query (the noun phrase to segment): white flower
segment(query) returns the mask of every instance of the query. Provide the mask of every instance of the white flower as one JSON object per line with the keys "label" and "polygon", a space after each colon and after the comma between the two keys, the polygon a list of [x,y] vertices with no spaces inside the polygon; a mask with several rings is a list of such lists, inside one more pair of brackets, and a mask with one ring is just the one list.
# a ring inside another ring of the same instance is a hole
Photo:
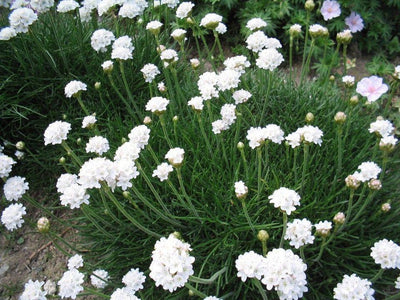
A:
{"label": "white flower", "polygon": [[301,32],[301,25],[296,23],[296,24],[291,25],[289,29],[289,33],[293,36],[298,36]]}
{"label": "white flower", "polygon": [[158,21],[153,21],[149,22],[146,26],[146,30],[148,30],[153,33],[159,33],[160,30],[163,25],[164,24]]}
{"label": "white flower", "polygon": [[273,288],[277,291],[280,299],[298,299],[302,297],[304,292],[308,292],[305,270],[306,272],[307,266],[300,257],[296,255],[290,250],[286,250],[279,248],[268,252],[265,261],[266,269],[265,267],[262,282],[269,291]]}
{"label": "white flower", "polygon": [[248,60],[246,56],[242,55],[238,55],[238,56],[231,57],[226,59],[223,64],[225,65],[227,69],[229,69],[242,73],[244,73],[246,68],[250,66],[250,62]]}
{"label": "white flower", "polygon": [[139,148],[144,149],[144,148],[148,143],[148,141],[150,137],[150,129],[145,125],[140,125],[135,127],[134,127],[128,135],[128,137],[132,143],[133,142],[136,143]]}
{"label": "white flower", "polygon": [[223,91],[237,88],[240,82],[240,79],[241,73],[231,69],[225,69],[225,70],[219,73],[218,78],[217,85],[220,91]]}
{"label": "white flower", "polygon": [[84,6],[79,8],[79,13],[80,19],[82,23],[89,23],[91,21],[92,15],[92,10]]}
{"label": "white flower", "polygon": [[350,87],[354,85],[355,81],[355,77],[350,75],[347,75],[342,77],[342,81],[345,85]]}
{"label": "white flower", "polygon": [[62,299],[70,297],[70,298],[75,299],[80,292],[84,290],[84,289],[82,285],[84,282],[84,274],[80,273],[77,269],[73,269],[65,272],[62,277],[58,282],[59,288],[59,295]]}
{"label": "white flower", "polygon": [[204,106],[203,101],[204,101],[202,97],[196,96],[198,97],[193,97],[188,101],[188,105],[191,106],[194,110],[198,111],[202,111]]}
{"label": "white flower", "polygon": [[158,177],[160,180],[161,181],[167,180],[169,175],[169,173],[173,171],[173,167],[167,163],[164,162],[159,165],[156,170],[153,171],[152,177]]}
{"label": "white flower", "polygon": [[216,86],[218,82],[219,76],[214,72],[206,72],[202,74],[201,74],[197,83],[198,87],[199,90],[201,95],[204,100],[208,100],[215,97],[218,97],[218,91],[216,88]]}
{"label": "white flower", "polygon": [[186,30],[179,28],[177,29],[176,29],[171,33],[171,37],[175,38],[173,39],[179,42],[183,41],[187,32]]}
{"label": "white flower", "polygon": [[383,94],[387,92],[389,88],[388,85],[384,84],[382,78],[375,76],[369,76],[371,77],[364,78],[360,80],[357,84],[356,92],[365,97],[367,97],[367,100],[369,103],[374,102],[380,98]]}
{"label": "white flower", "polygon": [[360,171],[353,174],[356,178],[359,181],[364,182],[368,181],[372,179],[377,179],[378,176],[381,171],[381,169],[376,163],[372,162],[364,162],[357,167]]}
{"label": "white flower", "polygon": [[209,296],[203,299],[204,300],[222,300],[222,299],[215,296]]}
{"label": "white flower", "polygon": [[127,287],[123,287],[125,288],[119,288],[115,290],[111,296],[110,300],[139,300],[139,298],[134,295],[134,291]]}
{"label": "white flower", "polygon": [[77,269],[83,266],[83,257],[81,255],[77,254],[75,254],[75,255],[69,258],[68,263],[68,270]]}
{"label": "white flower", "polygon": [[251,127],[247,132],[247,136],[246,137],[249,141],[249,146],[253,149],[254,149],[262,145],[264,142],[266,138],[265,134],[265,130],[263,128],[259,127],[253,128],[255,127]]}
{"label": "white flower", "polygon": [[80,169],[78,177],[79,177],[78,182],[83,187],[87,189],[92,188],[101,188],[100,182],[106,182],[110,188],[114,188],[116,184],[116,173],[113,162],[103,157],[98,157],[93,159],[90,159],[83,164]]}
{"label": "white flower", "polygon": [[257,53],[261,51],[261,50],[265,48],[268,38],[263,31],[257,31],[248,36],[248,37],[246,40],[247,48],[252,51]]}
{"label": "white flower", "polygon": [[9,40],[17,35],[17,33],[14,28],[10,27],[5,27],[0,30],[0,40],[6,41],[4,40]]}
{"label": "white flower", "polygon": [[380,148],[387,148],[391,149],[391,148],[395,147],[398,141],[398,139],[391,135],[390,136],[386,136],[381,139],[379,145]]}
{"label": "white flower", "polygon": [[104,72],[109,73],[113,70],[113,62],[110,60],[106,60],[108,61],[104,61],[101,66],[102,66]]}
{"label": "white flower", "polygon": [[316,229],[316,233],[323,236],[327,236],[332,228],[332,222],[328,221],[324,220],[326,221],[321,221],[318,223],[314,225]]}
{"label": "white flower", "polygon": [[126,1],[121,7],[118,14],[119,16],[132,19],[138,16],[143,14],[144,10],[148,7],[148,5],[147,1]]}
{"label": "white flower", "polygon": [[376,264],[380,264],[383,269],[395,268],[398,269],[400,268],[400,246],[390,240],[384,239],[374,243],[374,245],[371,249],[371,256],[374,260]]}
{"label": "white flower", "polygon": [[298,131],[288,134],[286,138],[285,138],[288,143],[292,148],[296,148],[296,147],[300,146],[301,142],[301,135]]}
{"label": "white flower", "polygon": [[178,61],[178,55],[176,51],[172,49],[167,49],[163,51],[162,51],[160,55],[161,60],[165,63],[167,63],[166,67],[170,64],[174,62]]}
{"label": "white flower", "polygon": [[275,48],[269,48],[263,50],[259,52],[259,56],[256,60],[256,64],[258,67],[263,69],[272,71],[276,69],[284,60],[282,54],[278,52]]}
{"label": "white flower", "polygon": [[296,132],[301,136],[301,140],[305,141],[304,142],[317,144],[321,147],[323,133],[318,127],[309,125],[300,128],[298,128]]}
{"label": "white flower", "polygon": [[103,289],[107,284],[108,279],[109,281],[109,276],[107,271],[100,269],[96,269],[98,270],[93,271],[93,275],[90,276],[91,284],[95,287],[101,289]]}
{"label": "white flower", "polygon": [[44,141],[45,145],[52,144],[52,145],[61,144],[63,140],[66,140],[67,138],[68,133],[71,128],[71,124],[66,122],[60,121],[55,121],[48,126],[44,133]]}
{"label": "white flower", "polygon": [[91,197],[86,193],[86,189],[82,186],[76,183],[70,186],[66,187],[63,191],[60,197],[61,204],[64,206],[70,206],[71,209],[78,208],[83,204],[89,204],[89,200],[87,200]]}
{"label": "white flower", "polygon": [[43,281],[39,282],[38,280],[34,281],[33,282],[30,278],[29,280],[26,284],[25,282],[24,290],[20,297],[19,296],[19,300],[44,300],[48,299],[46,297],[47,293],[46,291],[42,291],[42,287],[45,283]]}
{"label": "white flower", "polygon": [[195,5],[191,2],[182,2],[178,7],[176,11],[176,17],[180,19],[183,19],[189,17],[191,13],[194,6]]}
{"label": "white flower", "polygon": [[262,28],[267,26],[267,23],[263,20],[260,18],[252,18],[247,22],[246,27],[252,31],[259,30]]}
{"label": "white flower", "polygon": [[234,92],[232,96],[235,101],[236,106],[238,104],[239,104],[247,102],[248,100],[252,95],[251,93],[245,90],[241,89]]}
{"label": "white flower", "polygon": [[226,130],[229,129],[229,125],[223,120],[217,120],[213,122],[212,123],[212,130],[214,134],[220,134],[221,132]]}
{"label": "white flower", "polygon": [[190,276],[194,274],[193,267],[192,265],[196,259],[188,254],[191,250],[189,243],[184,243],[172,235],[167,238],[163,237],[157,241],[154,247],[154,251],[152,253],[152,261],[149,268],[150,272],[149,276],[155,281],[156,286],[162,286],[164,290],[169,290],[171,293],[179,287],[183,287],[188,280]]}
{"label": "white flower", "polygon": [[284,139],[284,133],[282,129],[278,125],[274,124],[270,124],[263,128],[266,139],[270,140],[275,143],[280,144]]}
{"label": "white flower", "polygon": [[132,39],[128,36],[126,35],[118,38],[113,42],[112,49],[121,48],[127,48],[131,53],[134,49],[134,47],[132,43]]}
{"label": "white flower", "polygon": [[82,121],[82,128],[89,128],[93,126],[97,121],[95,116],[93,115],[89,115],[91,116],[86,116]]}
{"label": "white flower", "polygon": [[143,283],[145,282],[146,278],[143,272],[142,272],[137,268],[135,269],[133,268],[123,276],[122,281],[125,285],[133,291],[135,292],[140,290],[143,289]]}
{"label": "white flower", "polygon": [[43,287],[44,291],[48,294],[51,295],[55,295],[57,287],[55,282],[51,280],[47,280]]}
{"label": "white flower", "polygon": [[14,10],[18,8],[27,7],[29,4],[29,2],[25,0],[16,0],[14,1],[13,1],[11,6],[10,9],[10,10]]}
{"label": "white flower", "polygon": [[128,159],[129,160],[134,161],[139,158],[139,156],[141,149],[137,143],[132,141],[129,141],[124,143],[115,151],[114,161],[116,161],[124,159]]}
{"label": "white flower", "polygon": [[121,159],[114,162],[114,168],[116,173],[115,175],[116,181],[116,185],[120,187],[124,192],[127,188],[132,187],[132,183],[130,181],[135,178],[139,175],[139,173],[133,160],[127,159]]}
{"label": "white flower", "polygon": [[309,220],[305,219],[299,220],[301,219],[296,219],[291,222],[287,223],[287,228],[286,233],[284,237],[285,239],[290,241],[289,244],[297,249],[303,246],[308,244],[312,244],[315,238],[312,234],[312,224]]}
{"label": "white flower", "polygon": [[111,44],[115,39],[115,38],[114,34],[110,31],[103,29],[98,29],[92,34],[91,39],[91,45],[94,50],[98,52],[106,52],[107,50],[107,46],[111,45]]}
{"label": "white flower", "polygon": [[14,154],[15,156],[18,160],[22,160],[24,158],[25,154],[24,152],[17,150],[16,150]]}
{"label": "white flower", "polygon": [[372,283],[366,279],[359,278],[355,273],[350,276],[348,275],[344,275],[342,282],[338,283],[334,290],[334,299],[341,300],[346,300],[350,299],[357,300],[371,300],[375,299],[373,298],[374,291],[371,287]]}
{"label": "white flower", "polygon": [[81,81],[73,80],[74,81],[70,81],[65,87],[65,94],[67,98],[71,98],[73,96],[77,96],[80,92],[88,90],[87,89],[87,85]]}
{"label": "white flower", "polygon": [[105,138],[101,136],[93,136],[95,137],[91,137],[86,145],[86,147],[85,149],[87,153],[95,153],[99,155],[101,155],[106,152],[110,149],[108,140]]}
{"label": "white flower", "polygon": [[244,182],[242,181],[237,181],[239,182],[235,182],[235,185],[234,183],[236,197],[239,199],[245,198],[246,197],[248,193],[248,189]]}
{"label": "white flower", "polygon": [[3,187],[4,193],[5,198],[9,201],[14,201],[12,200],[18,201],[25,193],[29,188],[29,186],[28,182],[25,182],[25,177],[16,176],[14,177],[8,178]]}
{"label": "white flower", "polygon": [[309,27],[309,32],[312,38],[320,37],[324,36],[328,36],[329,34],[328,30],[326,27],[322,26],[319,24],[314,24]]}
{"label": "white flower", "polygon": [[151,83],[160,72],[157,66],[153,64],[149,63],[149,64],[144,65],[142,69],[140,70],[143,74],[143,76],[145,80],[145,82],[147,82]]}
{"label": "white flower", "polygon": [[165,156],[165,159],[167,159],[171,165],[175,167],[179,166],[183,163],[184,155],[185,152],[184,149],[177,147],[175,148],[173,148],[168,151]]}
{"label": "white flower", "polygon": [[161,114],[165,112],[168,104],[169,104],[169,100],[165,98],[161,97],[153,97],[147,102],[146,107],[145,106],[146,111],[150,111],[156,114]]}
{"label": "white flower", "polygon": [[221,108],[221,109],[220,113],[222,117],[222,121],[229,127],[231,125],[235,122],[236,118],[235,109],[236,111],[236,105],[232,104],[224,104]]}
{"label": "white flower", "polygon": [[221,21],[222,23],[222,16],[219,15],[214,13],[208,13],[202,18],[200,22],[200,26],[202,26],[208,29],[215,30],[219,24]]}
{"label": "white flower", "polygon": [[265,42],[265,48],[270,49],[274,48],[272,49],[282,48],[282,46],[279,40],[275,38],[267,38]]}
{"label": "white flower", "polygon": [[333,18],[340,16],[341,12],[340,6],[338,2],[336,1],[335,1],[328,0],[324,1],[321,7],[321,13],[325,21],[327,21]]}
{"label": "white flower", "polygon": [[281,187],[273,192],[273,194],[268,197],[268,198],[275,208],[279,208],[287,214],[290,215],[291,213],[297,209],[294,207],[300,205],[300,195],[293,190],[289,189],[285,187]]}
{"label": "white flower", "polygon": [[121,60],[125,60],[132,59],[133,58],[132,53],[128,48],[122,47],[117,47],[119,48],[115,48],[112,50],[111,57],[113,59]]}
{"label": "white flower", "polygon": [[66,173],[59,176],[61,177],[58,178],[56,186],[59,193],[64,193],[65,189],[71,186],[72,185],[77,183],[77,175],[73,174]]}
{"label": "white flower", "polygon": [[179,4],[179,0],[161,0],[161,5],[166,5],[170,8],[174,8]]}
{"label": "white flower", "polygon": [[112,0],[103,0],[99,2],[97,8],[99,17],[106,13],[113,7],[117,5],[121,5],[122,3],[122,1]]}
{"label": "white flower", "polygon": [[385,137],[389,136],[393,133],[394,129],[394,127],[392,123],[388,120],[378,120],[376,121],[371,123],[369,128],[369,132],[378,134],[381,137]]}
{"label": "white flower", "polygon": [[255,278],[260,280],[264,273],[266,268],[268,267],[266,264],[266,259],[262,255],[258,254],[253,251],[250,251],[243,254],[239,255],[235,262],[235,266],[238,272],[237,276],[241,278],[242,282],[245,282],[249,278]]}
{"label": "white flower", "polygon": [[73,0],[63,0],[59,2],[57,6],[57,12],[62,13],[66,13],[74,10],[79,7],[79,3]]}
{"label": "white flower", "polygon": [[13,230],[21,227],[24,222],[25,221],[21,218],[26,214],[26,209],[22,204],[16,203],[17,204],[12,204],[5,209],[4,210],[1,217],[1,221],[5,226],[8,230],[13,231]]}
{"label": "white flower", "polygon": [[14,29],[16,33],[24,33],[28,32],[28,27],[35,22],[38,18],[38,17],[34,12],[32,9],[24,7],[20,8],[18,8],[11,12],[9,16],[9,22],[10,26]]}
{"label": "white flower", "polygon": [[227,29],[226,25],[223,23],[219,23],[217,27],[216,26],[215,30],[218,34],[222,34],[226,33]]}
{"label": "white flower", "polygon": [[400,276],[398,276],[395,282],[395,287],[396,289],[400,289]]}
{"label": "white flower", "polygon": [[9,174],[12,170],[12,165],[17,163],[10,157],[6,155],[0,153],[0,178],[5,178],[9,176]]}

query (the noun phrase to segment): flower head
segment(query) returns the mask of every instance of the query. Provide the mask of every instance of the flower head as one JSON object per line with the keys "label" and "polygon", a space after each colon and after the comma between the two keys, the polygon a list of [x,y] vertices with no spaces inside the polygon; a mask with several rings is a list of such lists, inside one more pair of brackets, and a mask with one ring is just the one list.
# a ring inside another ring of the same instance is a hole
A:
{"label": "flower head", "polygon": [[25,193],[29,188],[29,186],[28,182],[25,182],[25,177],[16,176],[14,177],[8,178],[3,187],[4,193],[5,198],[9,201],[14,201],[12,200],[18,201]]}
{"label": "flower head", "polygon": [[378,176],[381,171],[381,169],[376,163],[372,162],[363,162],[357,167],[360,171],[353,174],[357,179],[358,180],[362,182],[366,182],[372,179],[377,179]]}
{"label": "flower head", "polygon": [[241,89],[234,92],[232,96],[235,101],[236,106],[238,104],[239,104],[247,102],[250,97],[251,99],[252,94],[249,92],[245,90]]}
{"label": "flower head", "polygon": [[68,263],[68,270],[77,269],[83,266],[83,257],[81,255],[77,254],[75,254],[75,255],[69,258]]}
{"label": "flower head", "polygon": [[69,298],[75,299],[80,292],[84,290],[83,286],[82,285],[84,282],[84,274],[80,272],[76,269],[72,269],[65,272],[62,277],[58,282],[59,288],[59,296],[62,298],[66,298],[71,297]]}
{"label": "flower head", "polygon": [[24,7],[22,7],[14,10],[10,13],[9,17],[9,21],[10,27],[14,29],[16,33],[24,33],[28,32],[28,30],[29,26],[35,22],[38,18],[38,17],[32,9]]}
{"label": "flower head", "polygon": [[71,124],[67,122],[61,121],[55,121],[48,126],[44,133],[44,141],[45,145],[52,144],[52,145],[61,144],[63,140],[67,139],[68,132],[69,132],[71,128]]}
{"label": "flower head", "polygon": [[86,149],[85,149],[87,153],[95,153],[99,155],[101,155],[109,150],[109,143],[107,139],[101,136],[93,136],[95,137],[91,137],[86,145]]}
{"label": "flower head", "polygon": [[257,31],[248,36],[248,37],[246,40],[247,48],[254,52],[258,53],[259,52],[266,47],[266,45],[268,38],[263,31]]}
{"label": "flower head", "polygon": [[364,78],[362,80],[358,82],[356,90],[356,92],[365,97],[367,97],[367,101],[371,103],[372,102],[374,102],[380,98],[383,94],[387,92],[389,88],[388,85],[384,84],[382,78],[375,76],[372,76]]}
{"label": "flower head", "polygon": [[291,213],[297,209],[294,207],[300,205],[300,195],[293,190],[289,189],[285,187],[281,187],[273,192],[273,194],[268,197],[268,198],[273,205],[274,203],[274,207],[278,208],[278,207],[287,214],[290,215]]}
{"label": "flower head", "polygon": [[42,290],[42,286],[44,285],[44,281],[40,282],[38,280],[34,281],[33,282],[30,278],[29,280],[26,284],[25,282],[24,290],[19,299],[20,300],[46,300],[47,298],[46,299],[47,292]]}
{"label": "flower head", "polygon": [[363,20],[360,15],[354,12],[350,12],[352,13],[347,17],[345,19],[345,23],[349,28],[352,33],[354,33],[360,31],[364,28],[364,25]]}
{"label": "flower head", "polygon": [[68,98],[75,97],[79,96],[80,93],[87,90],[87,85],[81,81],[73,80],[74,81],[70,81],[65,87],[65,96]]}
{"label": "flower head", "polygon": [[61,13],[65,13],[73,11],[79,7],[79,3],[73,0],[63,0],[59,2],[57,6],[57,12]]}
{"label": "flower head", "polygon": [[131,142],[136,143],[137,145],[140,149],[144,149],[147,144],[150,137],[150,129],[145,125],[138,125],[132,129],[128,135],[128,139],[129,138]]}
{"label": "flower head", "polygon": [[222,23],[222,16],[219,15],[215,13],[211,13],[207,14],[201,19],[200,26],[202,26],[208,29],[214,30],[214,28],[215,30],[221,21]]}
{"label": "flower head", "polygon": [[270,48],[260,51],[259,56],[256,60],[256,65],[260,68],[271,71],[275,70],[284,60],[282,54],[278,52],[275,48]]}
{"label": "flower head", "polygon": [[165,98],[161,97],[153,97],[147,102],[146,106],[146,110],[149,111],[150,111],[158,115],[159,115],[165,112],[168,104],[169,104],[169,100]]}
{"label": "flower head", "polygon": [[286,233],[284,237],[285,239],[290,241],[289,244],[297,249],[303,246],[308,244],[312,244],[315,238],[312,234],[312,224],[309,220],[305,219],[299,220],[301,219],[296,219],[291,222],[287,224],[287,228]]}
{"label": "flower head", "polygon": [[145,282],[146,278],[143,272],[142,272],[137,268],[135,269],[133,268],[123,276],[122,281],[126,286],[135,292],[139,290],[143,289],[143,283]]}
{"label": "flower head", "polygon": [[0,30],[0,40],[6,41],[4,40],[9,40],[17,35],[17,33],[14,28],[10,27],[5,27]]}
{"label": "flower head", "polygon": [[242,200],[242,199],[246,198],[246,197],[248,193],[248,189],[244,182],[242,181],[237,181],[239,182],[235,182],[234,186],[235,188],[235,193],[237,198]]}
{"label": "flower head", "polygon": [[62,195],[60,197],[61,204],[64,206],[70,206],[71,209],[78,208],[83,204],[89,204],[89,200],[90,196],[86,192],[86,188],[76,183],[70,186],[66,187],[63,191]]}
{"label": "flower head", "polygon": [[202,111],[204,106],[203,101],[204,101],[202,97],[196,96],[198,97],[193,97],[188,101],[188,105],[192,107],[195,111]]}
{"label": "flower head", "polygon": [[165,157],[173,167],[178,167],[183,163],[184,155],[185,152],[184,149],[177,147],[178,148],[173,148],[168,151],[165,156]]}
{"label": "flower head", "polygon": [[167,163],[163,162],[158,166],[156,170],[154,170],[152,176],[154,177],[158,177],[160,180],[161,181],[167,180],[169,175],[169,173],[173,171],[173,167]]}
{"label": "flower head", "polygon": [[176,11],[176,17],[180,19],[182,19],[186,18],[190,16],[194,5],[192,2],[182,2],[178,7]]}
{"label": "flower head", "polygon": [[395,268],[400,269],[400,247],[391,240],[384,239],[375,243],[371,250],[371,256],[375,261],[376,264],[380,264],[382,269]]}
{"label": "flower head", "polygon": [[106,52],[107,50],[107,46],[111,45],[111,44],[115,39],[115,38],[114,34],[110,31],[103,29],[99,29],[94,32],[93,33],[91,37],[91,45],[94,50],[98,52]]}
{"label": "flower head", "polygon": [[380,137],[387,137],[393,134],[394,128],[393,124],[388,120],[385,120],[381,119],[371,123],[369,128],[369,132],[377,134]]}
{"label": "flower head", "polygon": [[247,22],[246,27],[252,31],[254,31],[262,29],[262,28],[267,26],[267,23],[263,20],[260,18],[252,18]]}
{"label": "flower head", "polygon": [[326,221],[321,221],[318,223],[314,225],[316,229],[316,234],[321,235],[319,236],[325,237],[329,235],[332,228],[332,222],[328,221],[324,220]]}
{"label": "flower head", "polygon": [[97,121],[95,116],[94,115],[90,115],[85,117],[84,118],[82,121],[82,128],[92,128]]}
{"label": "flower head", "polygon": [[123,287],[125,288],[119,288],[115,290],[111,296],[110,300],[122,300],[120,299],[127,300],[139,300],[139,298],[135,296],[134,291],[131,289],[127,287]]}
{"label": "flower head", "polygon": [[142,69],[140,70],[142,73],[145,80],[145,82],[147,82],[151,83],[160,72],[157,66],[153,64],[149,63],[149,64],[144,65]]}
{"label": "flower head", "polygon": [[157,35],[158,35],[160,31],[163,25],[164,24],[158,21],[150,21],[146,26],[146,30],[150,31],[152,34]]}
{"label": "flower head", "polygon": [[374,299],[373,295],[374,291],[371,287],[372,283],[366,279],[359,278],[355,273],[350,276],[348,275],[344,275],[342,282],[338,283],[334,290],[334,299],[341,300],[353,299],[356,300],[372,300]]}
{"label": "flower head", "polygon": [[262,255],[258,254],[253,251],[250,251],[240,255],[235,261],[235,265],[238,272],[237,276],[241,278],[242,282],[244,282],[249,278],[255,278],[260,280],[264,273],[267,267],[266,260]]}
{"label": "flower head", "polygon": [[107,271],[100,269],[96,269],[98,270],[93,271],[93,275],[90,276],[91,283],[94,287],[102,289],[102,288],[106,287],[107,283],[109,279],[109,276]]}
{"label": "flower head", "polygon": [[12,204],[5,209],[4,210],[1,217],[1,221],[5,226],[8,230],[13,231],[13,230],[21,227],[24,222],[25,221],[21,218],[26,214],[26,209],[22,204],[18,203],[14,204]]}

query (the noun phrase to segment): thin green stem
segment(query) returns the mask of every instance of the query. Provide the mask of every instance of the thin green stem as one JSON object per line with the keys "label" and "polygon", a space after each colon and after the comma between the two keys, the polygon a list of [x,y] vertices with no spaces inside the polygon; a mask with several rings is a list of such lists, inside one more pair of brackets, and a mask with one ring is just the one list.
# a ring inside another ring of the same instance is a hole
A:
{"label": "thin green stem", "polygon": [[306,30],[305,35],[304,46],[303,50],[302,67],[301,74],[303,74],[303,69],[305,65],[305,62],[307,50],[308,39],[309,33],[310,13],[310,11],[307,10],[306,13],[306,19],[305,26]]}
{"label": "thin green stem", "polygon": [[305,261],[306,263],[305,253],[304,255],[304,250],[305,246],[301,246],[300,249],[300,256],[304,263]]}
{"label": "thin green stem", "polygon": [[370,281],[373,283],[375,283],[375,281],[376,281],[381,277],[385,270],[386,269],[381,268],[377,273]]}
{"label": "thin green stem", "polygon": [[223,268],[212,275],[209,279],[205,279],[194,276],[193,275],[189,276],[189,281],[196,283],[203,284],[207,284],[205,285],[211,284],[221,275],[227,271],[227,268],[225,267]]}
{"label": "thin green stem", "polygon": [[374,191],[370,191],[369,194],[363,203],[363,204],[360,209],[358,209],[357,213],[351,221],[354,222],[359,218],[364,211],[367,206],[369,205],[375,194],[375,192]]}
{"label": "thin green stem", "polygon": [[80,159],[69,146],[65,140],[63,140],[61,144],[64,149],[67,153],[67,155],[72,157],[76,163],[80,166],[82,165],[82,161]]}
{"label": "thin green stem", "polygon": [[78,102],[80,105],[85,114],[88,115],[90,114],[88,110],[84,104],[81,98],[81,96],[79,93],[77,97],[76,97],[78,101]]}
{"label": "thin green stem", "polygon": [[124,62],[121,60],[119,60],[119,64],[120,70],[125,88],[129,98],[130,102],[133,106],[135,108],[136,114],[140,111],[139,110],[136,104],[133,96],[131,92],[126,78],[124,66]]}
{"label": "thin green stem", "polygon": [[135,114],[135,113],[132,109],[132,108],[126,99],[121,93],[117,87],[113,79],[111,74],[109,73],[108,72],[108,77],[111,85],[116,93],[122,101],[125,104],[129,114],[132,116],[136,115]]}
{"label": "thin green stem", "polygon": [[258,146],[256,151],[257,153],[258,168],[257,175],[258,188],[257,191],[257,200],[259,200],[261,196],[262,188],[262,183],[261,179],[262,179],[261,173],[262,167],[262,150],[261,146]]}
{"label": "thin green stem", "polygon": [[176,168],[178,180],[180,185],[181,190],[186,200],[189,205],[190,209],[195,216],[200,219],[200,217],[190,198],[185,189],[183,180],[181,171],[181,167],[177,167],[179,168]]}
{"label": "thin green stem", "polygon": [[252,278],[252,281],[257,288],[259,292],[260,293],[263,300],[268,300],[268,298],[265,290],[262,286],[259,280],[255,278]]}
{"label": "thin green stem", "polygon": [[282,234],[279,246],[279,248],[283,248],[284,238],[286,234],[287,227],[287,223],[288,219],[287,214],[284,210],[283,213],[283,225]]}
{"label": "thin green stem", "polygon": [[309,145],[308,143],[304,143],[304,147],[303,165],[302,173],[301,186],[301,190],[303,190],[305,185],[306,178],[308,166],[309,149]]}
{"label": "thin green stem", "polygon": [[170,140],[167,132],[166,125],[165,121],[164,114],[160,114],[159,117],[163,132],[165,138],[170,148],[173,148],[172,144]]}
{"label": "thin green stem", "polygon": [[[268,75],[267,76],[267,90],[264,96],[262,97],[264,98],[262,111],[261,118],[260,118],[258,126],[260,126],[263,121],[265,120],[265,115],[268,102],[269,104],[269,100],[268,98],[272,83],[271,82],[271,78],[272,76],[271,71],[268,71],[262,70],[264,74]],[[266,71],[267,73],[265,73]]]}
{"label": "thin green stem", "polygon": [[315,45],[315,39],[312,39],[308,55],[306,60],[305,65],[302,71],[300,83],[303,83],[305,78],[309,73],[310,68],[310,64],[312,55]]}
{"label": "thin green stem", "polygon": [[246,204],[245,199],[241,199],[241,201],[243,212],[250,227],[253,232],[254,235],[256,235],[256,233],[255,229],[248,212]]}
{"label": "thin green stem", "polygon": [[343,75],[344,77],[347,73],[347,44],[343,44],[343,64],[344,66]]}
{"label": "thin green stem", "polygon": [[208,138],[204,128],[204,124],[203,124],[201,116],[201,112],[196,111],[197,118],[198,120],[201,133],[205,141],[207,147],[210,154],[211,156],[212,154],[212,149]]}
{"label": "thin green stem", "polygon": [[202,298],[203,299],[207,297],[207,295],[199,291],[194,287],[188,283],[185,283],[185,287],[189,289],[189,290],[193,292],[193,294],[194,294]]}
{"label": "thin green stem", "polygon": [[239,149],[241,156],[241,157],[243,161],[243,165],[245,170],[244,170],[246,173],[246,177],[248,181],[249,179],[249,170],[247,160],[245,155],[244,150],[243,148],[239,148]]}
{"label": "thin green stem", "polygon": [[342,168],[343,152],[343,128],[342,124],[338,124],[337,133],[338,154],[337,167],[336,172],[336,176],[334,177],[338,178],[338,176],[340,176]]}
{"label": "thin green stem", "polygon": [[293,70],[292,65],[293,47],[293,37],[294,36],[290,35],[290,40],[289,57],[289,81],[291,85],[292,83],[292,74]]}
{"label": "thin green stem", "polygon": [[338,232],[340,232],[344,229],[346,224],[347,224],[348,220],[350,219],[353,206],[353,197],[354,199],[355,190],[353,189],[351,189],[349,198],[347,210],[345,216],[345,220],[341,227],[340,228]]}
{"label": "thin green stem", "polygon": [[215,31],[217,30],[213,30],[213,33],[219,50],[219,54],[221,59],[222,59],[222,62],[225,58],[224,57],[224,53],[222,47],[219,37],[218,32]]}

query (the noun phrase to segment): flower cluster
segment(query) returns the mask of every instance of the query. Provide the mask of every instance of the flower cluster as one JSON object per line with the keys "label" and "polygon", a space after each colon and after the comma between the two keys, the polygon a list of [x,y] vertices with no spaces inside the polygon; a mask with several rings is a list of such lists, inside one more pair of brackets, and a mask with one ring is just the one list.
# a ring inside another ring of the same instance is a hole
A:
{"label": "flower cluster", "polygon": [[14,201],[12,200],[18,201],[25,193],[29,188],[29,186],[28,182],[25,182],[25,177],[15,176],[14,177],[8,178],[3,188],[5,198],[9,201]]}
{"label": "flower cluster", "polygon": [[322,143],[322,139],[323,133],[318,127],[307,125],[306,126],[299,128],[294,132],[290,134],[285,138],[289,145],[293,148],[300,146],[301,142],[310,144],[313,143],[319,145],[320,147]]}
{"label": "flower cluster", "polygon": [[362,300],[371,300],[375,299],[373,298],[374,291],[371,287],[372,283],[368,280],[359,278],[355,273],[350,276],[348,275],[344,275],[342,282],[338,283],[334,290],[334,299],[341,300],[353,299]]}
{"label": "flower cluster", "polygon": [[315,238],[312,234],[312,225],[310,221],[304,218],[303,220],[297,219],[293,220],[293,221],[288,223],[286,233],[284,237],[285,239],[290,241],[289,244],[297,249],[305,245],[313,243]]}
{"label": "flower cluster", "polygon": [[371,250],[371,256],[374,260],[376,264],[380,264],[383,269],[393,268],[400,269],[400,247],[391,240],[384,239],[375,243]]}
{"label": "flower cluster", "polygon": [[47,298],[46,299],[47,292],[42,290],[44,283],[43,281],[39,282],[38,280],[34,281],[30,279],[26,284],[25,282],[24,290],[19,299],[20,300],[33,300],[31,299],[40,300],[46,300]]}
{"label": "flower cluster", "polygon": [[281,187],[273,192],[273,194],[268,197],[268,198],[273,205],[274,203],[274,207],[278,208],[278,207],[287,214],[290,215],[291,213],[297,209],[294,207],[300,205],[300,195],[299,195],[293,190],[289,189],[285,187]]}
{"label": "flower cluster", "polygon": [[246,137],[249,141],[249,146],[253,149],[254,149],[261,146],[266,140],[270,140],[274,143],[280,144],[284,139],[284,133],[283,131],[278,125],[274,124],[270,124],[263,128],[259,127],[252,127],[247,131],[247,135]]}

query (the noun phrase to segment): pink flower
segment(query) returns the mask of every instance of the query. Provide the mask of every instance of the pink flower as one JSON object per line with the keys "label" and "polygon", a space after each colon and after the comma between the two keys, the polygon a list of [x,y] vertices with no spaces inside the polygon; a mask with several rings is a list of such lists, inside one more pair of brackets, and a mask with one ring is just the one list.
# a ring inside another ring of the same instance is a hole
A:
{"label": "pink flower", "polygon": [[359,81],[357,85],[356,92],[363,96],[367,97],[367,101],[371,103],[379,99],[382,95],[388,91],[388,85],[384,84],[382,78],[375,76],[369,76],[371,77],[364,78],[360,81]]}
{"label": "pink flower", "polygon": [[354,12],[351,12],[350,17],[349,15],[346,19],[345,17],[345,23],[349,28],[352,33],[354,33],[362,30],[364,27],[363,19],[360,16],[360,15]]}
{"label": "pink flower", "polygon": [[327,0],[323,2],[323,3],[320,11],[325,21],[326,21],[339,16],[341,13],[341,11],[339,3],[337,1],[333,1]]}

